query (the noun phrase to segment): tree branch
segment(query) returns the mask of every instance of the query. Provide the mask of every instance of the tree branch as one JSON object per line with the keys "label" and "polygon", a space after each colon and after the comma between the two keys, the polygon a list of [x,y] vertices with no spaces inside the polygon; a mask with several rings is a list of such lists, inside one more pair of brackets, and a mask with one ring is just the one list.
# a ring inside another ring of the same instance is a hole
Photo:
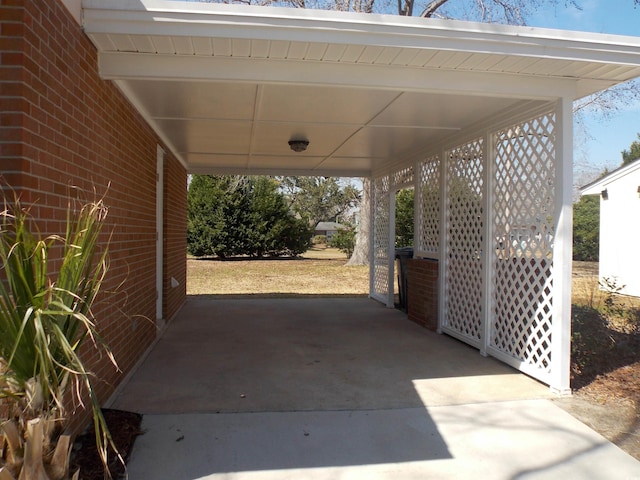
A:
{"label": "tree branch", "polygon": [[420,17],[427,18],[431,18],[435,14],[436,10],[449,1],[450,0],[434,0],[429,3],[424,9],[420,15]]}

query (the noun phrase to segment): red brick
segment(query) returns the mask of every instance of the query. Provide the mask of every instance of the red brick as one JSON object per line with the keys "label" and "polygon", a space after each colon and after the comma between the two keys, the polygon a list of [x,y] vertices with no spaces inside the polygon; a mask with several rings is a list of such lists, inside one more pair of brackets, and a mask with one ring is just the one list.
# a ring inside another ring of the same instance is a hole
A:
{"label": "red brick", "polygon": [[[13,81],[0,87],[1,133],[8,143],[0,143],[0,165],[3,171],[12,170],[5,178],[17,189],[25,192],[25,201],[36,201],[38,205],[33,211],[43,234],[62,233],[68,194],[75,186],[84,189],[73,193],[86,201],[103,194],[109,210],[104,240],[113,229],[113,238],[110,248],[111,267],[105,280],[104,291],[94,309],[99,328],[112,348],[124,373],[119,373],[102,357],[87,349],[87,360],[102,379],[98,386],[100,398],[105,399],[155,338],[155,200],[156,146],[162,143],[113,83],[99,78],[95,48],[58,0],[24,2],[24,8],[6,8],[6,1],[0,5],[3,37],[0,43],[0,54],[3,62],[0,79]],[[186,171],[169,153],[166,157],[164,194],[165,200],[164,238],[165,246],[164,310],[166,318],[171,318],[185,301],[186,267]],[[171,289],[168,281],[173,276],[181,283],[179,288]],[[84,417],[80,415],[73,421],[76,429],[82,425]],[[15,23],[5,27],[7,10]],[[135,177],[131,175],[131,165],[136,165]]]}
{"label": "red brick", "polygon": [[407,270],[407,276],[408,318],[413,321],[431,330],[437,330],[438,324],[438,261],[429,259],[408,259],[406,264]]}

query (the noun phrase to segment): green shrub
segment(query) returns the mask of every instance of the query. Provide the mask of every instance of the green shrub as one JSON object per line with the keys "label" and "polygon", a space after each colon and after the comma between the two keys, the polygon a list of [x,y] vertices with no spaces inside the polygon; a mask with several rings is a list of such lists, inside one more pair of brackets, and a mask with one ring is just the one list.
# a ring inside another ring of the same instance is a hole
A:
{"label": "green shrub", "polygon": [[346,254],[347,258],[351,257],[355,245],[355,241],[356,233],[355,227],[351,226],[347,226],[346,228],[340,229],[333,235],[330,242],[330,246],[338,249],[342,252]]}
{"label": "green shrub", "polygon": [[327,239],[326,235],[315,235],[312,240],[312,243],[315,245],[324,245],[327,243]]}
{"label": "green shrub", "polygon": [[187,244],[189,253],[197,257],[209,255],[216,255],[221,258],[242,255],[254,257],[292,255],[299,255],[310,248],[312,232],[306,220],[296,217],[291,213],[284,197],[279,191],[278,182],[269,177],[225,176],[195,175],[190,184],[188,194]]}

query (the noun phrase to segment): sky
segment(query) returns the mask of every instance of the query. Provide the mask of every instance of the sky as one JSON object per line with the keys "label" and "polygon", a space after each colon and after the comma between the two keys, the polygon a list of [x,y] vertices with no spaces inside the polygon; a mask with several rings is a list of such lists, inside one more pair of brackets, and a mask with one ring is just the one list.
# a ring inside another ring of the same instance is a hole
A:
{"label": "sky", "polygon": [[[582,7],[581,11],[571,8],[565,8],[563,3],[554,9],[548,8],[529,18],[529,25],[536,27],[555,28],[599,33],[640,37],[640,6],[634,6],[633,0],[578,0]],[[585,141],[576,138],[576,170],[590,168],[596,176],[605,167],[612,169],[621,165],[621,151],[628,149],[633,141],[637,140],[640,132],[640,102],[634,105],[628,105],[610,119],[602,119],[592,116],[586,117],[585,122],[590,139]],[[576,179],[588,172],[575,171]]]}

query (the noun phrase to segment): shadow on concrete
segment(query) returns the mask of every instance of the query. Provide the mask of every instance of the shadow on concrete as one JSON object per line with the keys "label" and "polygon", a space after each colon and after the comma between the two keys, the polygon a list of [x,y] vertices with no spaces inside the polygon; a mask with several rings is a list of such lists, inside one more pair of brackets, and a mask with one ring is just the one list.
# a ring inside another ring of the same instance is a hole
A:
{"label": "shadow on concrete", "polygon": [[[434,422],[424,409],[403,409],[399,410],[368,411],[247,413],[208,415],[191,414],[166,416],[145,416],[145,428],[152,432],[153,438],[140,437],[135,456],[152,457],[163,451],[172,461],[156,460],[164,465],[160,468],[146,465],[138,471],[132,469],[130,478],[200,478],[237,472],[279,472],[279,478],[313,478],[313,470],[324,470],[325,478],[339,478],[329,473],[334,469],[346,467],[394,465],[408,463],[450,459],[451,455]],[[299,474],[289,477],[283,473],[297,470]]]}

